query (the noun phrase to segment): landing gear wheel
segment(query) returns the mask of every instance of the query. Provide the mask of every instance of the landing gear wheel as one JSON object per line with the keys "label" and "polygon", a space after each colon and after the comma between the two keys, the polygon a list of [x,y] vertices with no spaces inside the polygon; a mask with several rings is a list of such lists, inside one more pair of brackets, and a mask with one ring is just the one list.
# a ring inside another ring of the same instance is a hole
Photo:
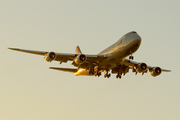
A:
{"label": "landing gear wheel", "polygon": [[89,70],[89,75],[91,75],[91,70]]}
{"label": "landing gear wheel", "polygon": [[107,76],[108,79],[111,75],[110,72]]}
{"label": "landing gear wheel", "polygon": [[102,76],[101,75],[101,72],[98,72],[98,77]]}
{"label": "landing gear wheel", "polygon": [[94,73],[94,68],[90,68],[89,71],[89,75],[93,75]]}
{"label": "landing gear wheel", "polygon": [[121,73],[117,73],[116,78],[122,79],[121,78]]}
{"label": "landing gear wheel", "polygon": [[129,55],[129,59],[132,60],[135,58],[131,55],[130,57]]}
{"label": "landing gear wheel", "polygon": [[101,72],[96,72],[95,76],[101,77],[99,76],[101,76]]}
{"label": "landing gear wheel", "polygon": [[108,78],[112,75],[110,73],[108,74],[107,72],[104,76],[105,79],[106,77]]}
{"label": "landing gear wheel", "polygon": [[116,75],[116,79],[117,78],[120,76]]}
{"label": "landing gear wheel", "polygon": [[95,77],[98,76],[98,72],[96,72],[95,75]]}
{"label": "landing gear wheel", "polygon": [[104,77],[105,78],[108,76],[105,74]]}

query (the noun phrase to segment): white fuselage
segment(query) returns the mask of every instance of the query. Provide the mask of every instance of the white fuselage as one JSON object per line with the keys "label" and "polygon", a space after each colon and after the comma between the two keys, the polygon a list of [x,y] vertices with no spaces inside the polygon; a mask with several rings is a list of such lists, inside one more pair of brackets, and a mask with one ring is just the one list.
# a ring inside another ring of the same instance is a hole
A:
{"label": "white fuselage", "polygon": [[[104,67],[105,70],[107,68],[105,68],[110,62],[111,64],[110,68],[111,67],[115,67],[118,64],[122,62],[126,57],[132,54],[137,51],[137,50],[139,47],[141,43],[141,37],[135,32],[132,32],[128,33],[122,37],[115,43],[98,54],[99,55],[103,55],[108,54],[109,57],[105,60],[100,63],[99,62],[99,67]],[[82,69],[78,69],[78,70],[75,74],[76,76],[85,75],[89,75],[89,74],[88,70]],[[113,64],[114,62],[114,66],[112,66]]]}

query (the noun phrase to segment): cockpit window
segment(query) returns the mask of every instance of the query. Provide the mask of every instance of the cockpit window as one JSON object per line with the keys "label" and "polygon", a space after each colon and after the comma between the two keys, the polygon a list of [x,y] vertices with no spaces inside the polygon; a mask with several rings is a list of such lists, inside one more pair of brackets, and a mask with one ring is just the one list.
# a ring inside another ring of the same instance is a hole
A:
{"label": "cockpit window", "polygon": [[133,33],[137,33],[134,31],[130,32]]}
{"label": "cockpit window", "polygon": [[120,39],[118,42],[118,44],[122,44],[123,39]]}

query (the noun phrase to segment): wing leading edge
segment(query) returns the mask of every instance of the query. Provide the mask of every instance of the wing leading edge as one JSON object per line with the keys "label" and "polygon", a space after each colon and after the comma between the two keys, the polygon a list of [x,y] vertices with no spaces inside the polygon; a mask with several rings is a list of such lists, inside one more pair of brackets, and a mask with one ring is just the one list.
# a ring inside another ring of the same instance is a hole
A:
{"label": "wing leading edge", "polygon": [[17,51],[29,53],[39,55],[44,55],[48,53],[48,52],[41,51],[29,50],[16,48],[8,48],[8,49]]}
{"label": "wing leading edge", "polygon": [[[78,54],[61,53],[56,53],[55,51],[56,57],[54,60],[56,61],[60,61],[61,63],[63,62],[72,61],[76,58]],[[85,54],[87,58],[87,62],[90,63],[98,63],[103,60],[107,58],[109,55],[110,54],[102,55],[89,55]],[[8,48],[8,49],[22,52],[33,54],[39,55],[43,55],[45,56],[50,52],[44,51],[28,50],[26,49],[12,48]],[[77,53],[81,53],[81,51],[76,52],[78,51],[75,52]]]}

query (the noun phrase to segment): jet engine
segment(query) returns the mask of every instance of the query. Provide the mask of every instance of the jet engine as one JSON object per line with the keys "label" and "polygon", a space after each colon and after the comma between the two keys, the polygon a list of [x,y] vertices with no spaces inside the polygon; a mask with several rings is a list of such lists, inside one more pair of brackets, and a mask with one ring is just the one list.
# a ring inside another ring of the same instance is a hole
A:
{"label": "jet engine", "polygon": [[161,74],[161,68],[159,67],[154,67],[149,71],[151,75],[155,77]]}
{"label": "jet engine", "polygon": [[147,65],[144,63],[141,63],[137,64],[136,68],[136,72],[137,72],[141,73],[146,71],[147,69]]}
{"label": "jet engine", "polygon": [[74,60],[75,63],[77,64],[81,64],[85,62],[87,58],[86,57],[84,54],[79,54]]}
{"label": "jet engine", "polygon": [[57,55],[53,52],[50,52],[46,54],[44,58],[47,62],[50,62],[56,59]]}

